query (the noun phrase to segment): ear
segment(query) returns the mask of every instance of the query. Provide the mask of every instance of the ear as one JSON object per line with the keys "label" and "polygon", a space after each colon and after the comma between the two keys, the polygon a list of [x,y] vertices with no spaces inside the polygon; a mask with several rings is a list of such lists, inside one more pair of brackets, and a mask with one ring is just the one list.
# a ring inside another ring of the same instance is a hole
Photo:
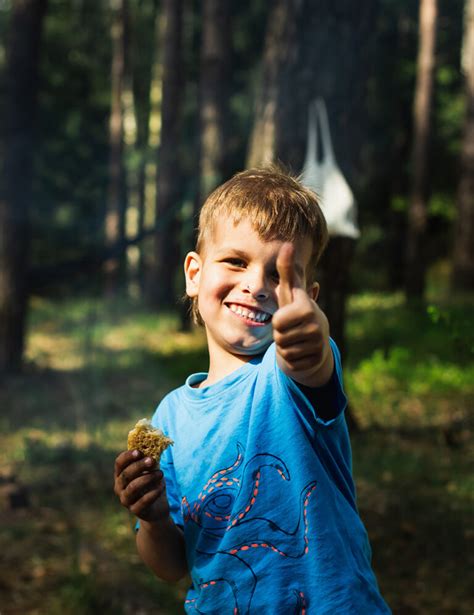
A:
{"label": "ear", "polygon": [[184,270],[186,281],[186,294],[191,298],[198,296],[200,276],[202,268],[202,260],[198,253],[194,252],[190,252],[185,256],[184,266]]}
{"label": "ear", "polygon": [[307,290],[308,294],[312,300],[313,299],[316,302],[319,295],[320,285],[316,282],[309,286]]}

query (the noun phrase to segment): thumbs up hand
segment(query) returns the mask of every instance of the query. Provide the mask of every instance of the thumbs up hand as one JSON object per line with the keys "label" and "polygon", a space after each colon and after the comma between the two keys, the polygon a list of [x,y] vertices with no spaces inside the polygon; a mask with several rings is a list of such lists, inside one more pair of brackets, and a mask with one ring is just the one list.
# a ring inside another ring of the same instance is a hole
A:
{"label": "thumbs up hand", "polygon": [[310,387],[317,387],[326,384],[331,377],[334,367],[333,355],[329,343],[329,324],[325,315],[308,293],[295,267],[295,249],[292,243],[283,243],[277,259],[276,266],[279,275],[278,298],[278,309],[272,317],[273,335],[276,346],[278,364],[282,371],[297,382]]}

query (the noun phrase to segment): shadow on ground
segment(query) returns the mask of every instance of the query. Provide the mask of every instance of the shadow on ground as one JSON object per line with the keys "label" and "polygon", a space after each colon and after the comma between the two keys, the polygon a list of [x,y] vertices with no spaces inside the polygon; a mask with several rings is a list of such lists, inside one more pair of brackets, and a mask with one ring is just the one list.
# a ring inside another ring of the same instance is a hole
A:
{"label": "shadow on ground", "polygon": [[[164,394],[182,383],[189,373],[205,369],[207,360],[204,348],[170,353],[137,350],[94,352],[94,361],[84,369],[68,370],[39,369],[31,364],[23,375],[5,381],[0,396],[2,434],[0,438],[0,551],[0,600],[2,614],[49,613],[125,615],[130,613],[171,615],[181,613],[186,582],[172,588],[153,578],[140,561],[134,548],[133,521],[117,501],[112,491],[113,460],[125,446],[127,432],[137,418],[150,415]],[[451,448],[438,430],[420,429],[409,437],[405,433],[378,429],[353,434],[354,464],[361,513],[368,530],[374,553],[374,565],[381,588],[395,614],[471,613],[473,604],[467,571],[473,563],[472,522],[472,461],[464,441]]]}

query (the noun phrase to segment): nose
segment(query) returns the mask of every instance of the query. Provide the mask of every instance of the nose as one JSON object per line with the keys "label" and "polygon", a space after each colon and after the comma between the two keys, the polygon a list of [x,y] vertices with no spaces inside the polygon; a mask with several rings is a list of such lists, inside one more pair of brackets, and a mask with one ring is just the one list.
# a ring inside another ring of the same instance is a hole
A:
{"label": "nose", "polygon": [[244,293],[249,294],[255,299],[259,301],[264,301],[268,299],[270,294],[269,290],[267,287],[264,275],[257,272],[249,273],[243,283],[242,289]]}

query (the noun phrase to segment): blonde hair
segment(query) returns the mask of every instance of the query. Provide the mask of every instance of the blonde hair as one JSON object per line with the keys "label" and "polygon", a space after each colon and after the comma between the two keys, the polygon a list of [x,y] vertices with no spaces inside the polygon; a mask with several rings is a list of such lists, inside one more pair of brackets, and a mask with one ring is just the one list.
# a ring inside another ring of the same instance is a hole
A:
{"label": "blonde hair", "polygon": [[[302,185],[298,178],[292,175],[280,166],[272,165],[264,168],[254,168],[238,173],[210,194],[200,211],[196,251],[201,254],[205,252],[205,244],[212,239],[217,222],[223,218],[232,219],[235,224],[247,219],[261,238],[266,241],[277,240],[295,242],[307,237],[312,238],[312,251],[307,273],[309,283],[314,282],[317,264],[328,242],[328,233],[325,219],[320,207],[317,195],[310,189]],[[192,303],[191,311],[194,322],[202,324],[195,298]]]}

